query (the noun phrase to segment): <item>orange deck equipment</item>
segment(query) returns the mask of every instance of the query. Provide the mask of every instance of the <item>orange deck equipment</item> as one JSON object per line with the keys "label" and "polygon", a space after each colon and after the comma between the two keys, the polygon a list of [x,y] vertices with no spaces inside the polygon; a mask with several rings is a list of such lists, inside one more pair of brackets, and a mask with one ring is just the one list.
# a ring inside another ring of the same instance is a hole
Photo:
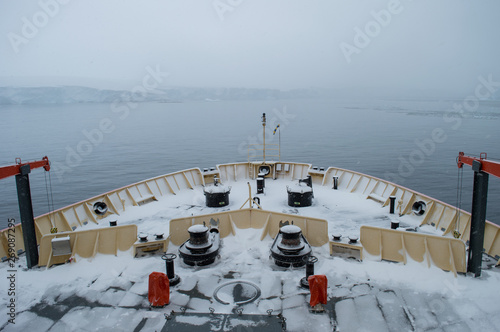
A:
{"label": "orange deck equipment", "polygon": [[313,307],[317,305],[318,303],[325,304],[327,303],[327,277],[324,275],[313,275],[308,277],[309,286],[311,294],[310,302],[310,306]]}
{"label": "orange deck equipment", "polygon": [[152,307],[162,307],[169,304],[169,297],[170,293],[169,288],[169,279],[165,273],[157,272],[152,272],[149,277],[148,299]]}

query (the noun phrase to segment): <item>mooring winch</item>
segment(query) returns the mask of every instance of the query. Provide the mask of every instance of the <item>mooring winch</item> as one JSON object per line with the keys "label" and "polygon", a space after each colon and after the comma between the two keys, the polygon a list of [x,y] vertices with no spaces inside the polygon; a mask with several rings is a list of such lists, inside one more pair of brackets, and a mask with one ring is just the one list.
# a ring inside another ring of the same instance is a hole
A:
{"label": "mooring winch", "polygon": [[213,186],[208,186],[204,188],[204,194],[206,197],[206,207],[223,207],[229,205],[229,196],[231,188],[220,183],[219,178],[214,174],[214,181]]}
{"label": "mooring winch", "polygon": [[280,222],[280,230],[271,247],[271,257],[275,260],[275,264],[279,266],[286,267],[292,266],[297,267],[303,266],[305,262],[304,258],[309,256],[312,250],[311,247],[302,233],[301,228],[287,222],[283,223]]}
{"label": "mooring winch", "polygon": [[312,180],[310,174],[304,179],[299,179],[297,183],[291,186],[287,186],[288,198],[288,205],[294,207],[302,207],[311,206],[313,197],[314,197],[312,185]]}
{"label": "mooring winch", "polygon": [[220,236],[218,227],[219,221],[215,221],[211,218],[210,223],[210,228],[205,225],[205,223],[191,226],[188,230],[190,238],[180,246],[179,250],[179,254],[185,263],[192,266],[196,265],[201,266],[212,264],[215,260],[219,253],[220,247]]}

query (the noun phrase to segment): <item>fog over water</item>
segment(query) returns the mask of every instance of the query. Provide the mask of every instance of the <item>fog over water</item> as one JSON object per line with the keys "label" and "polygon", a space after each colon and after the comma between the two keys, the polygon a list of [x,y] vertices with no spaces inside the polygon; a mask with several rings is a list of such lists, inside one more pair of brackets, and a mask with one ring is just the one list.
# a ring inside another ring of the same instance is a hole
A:
{"label": "fog over water", "polygon": [[21,85],[87,85],[105,88],[129,88],[141,80],[145,66],[159,67],[170,75],[161,84],[166,86],[256,87],[277,88],[318,87],[350,90],[354,94],[362,88],[396,95],[421,93],[448,94],[464,97],[473,91],[479,75],[491,74],[499,80],[500,68],[497,64],[500,52],[497,34],[500,29],[500,22],[497,18],[500,7],[499,1],[487,0],[479,3],[462,0],[422,1],[400,0],[352,1],[244,0],[164,1],[78,1],[43,0],[30,2],[1,1],[0,8],[0,86]]}

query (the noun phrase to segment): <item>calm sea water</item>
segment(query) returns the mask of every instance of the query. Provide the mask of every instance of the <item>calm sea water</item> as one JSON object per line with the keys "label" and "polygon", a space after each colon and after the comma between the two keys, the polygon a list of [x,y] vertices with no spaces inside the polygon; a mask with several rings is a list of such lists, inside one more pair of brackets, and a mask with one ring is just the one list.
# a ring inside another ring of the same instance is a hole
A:
{"label": "calm sea water", "polygon": [[[30,176],[35,217],[50,210],[46,193],[51,192],[56,209],[119,187],[148,178],[191,167],[211,167],[217,164],[247,160],[246,144],[261,143],[262,138],[261,114],[267,113],[267,142],[277,143],[280,136],[282,160],[305,162],[320,166],[337,166],[388,179],[456,206],[458,175],[456,160],[459,150],[473,155],[485,151],[491,157],[500,158],[500,102],[482,102],[477,112],[456,118],[450,110],[455,101],[332,100],[271,100],[267,101],[237,101],[169,103],[143,103],[132,109],[125,106],[118,108],[108,104],[94,104],[1,106],[0,139],[0,166],[13,164],[17,156],[25,160],[37,160],[47,155],[53,164],[50,179],[42,168],[33,170]],[[0,228],[6,227],[8,217],[20,221],[14,177],[0,180]],[[500,179],[490,176],[487,218],[500,225]],[[463,174],[462,207],[470,212],[473,171],[466,165]],[[277,124],[280,124],[280,135],[271,133]]]}

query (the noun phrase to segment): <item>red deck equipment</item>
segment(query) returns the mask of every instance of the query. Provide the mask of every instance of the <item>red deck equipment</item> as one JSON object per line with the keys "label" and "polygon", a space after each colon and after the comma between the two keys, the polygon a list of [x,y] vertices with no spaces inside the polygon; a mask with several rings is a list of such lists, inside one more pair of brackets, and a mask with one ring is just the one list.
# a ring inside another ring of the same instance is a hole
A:
{"label": "red deck equipment", "polygon": [[170,293],[169,286],[169,279],[165,273],[157,272],[152,272],[149,276],[148,299],[152,307],[162,307],[169,304],[169,297]]}
{"label": "red deck equipment", "polygon": [[327,303],[327,277],[324,275],[313,275],[308,277],[309,286],[311,294],[310,305],[312,307],[316,306],[318,303],[325,304]]}

